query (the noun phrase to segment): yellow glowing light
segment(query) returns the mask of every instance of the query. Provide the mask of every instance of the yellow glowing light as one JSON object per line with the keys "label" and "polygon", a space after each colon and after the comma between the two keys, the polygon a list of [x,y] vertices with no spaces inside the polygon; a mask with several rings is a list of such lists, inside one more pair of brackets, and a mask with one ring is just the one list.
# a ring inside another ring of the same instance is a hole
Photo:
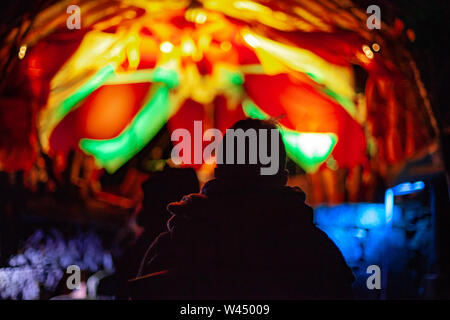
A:
{"label": "yellow glowing light", "polygon": [[369,46],[365,45],[364,46],[363,44],[362,49],[365,54],[367,58],[372,59],[373,59],[374,55],[372,51]]}
{"label": "yellow glowing light", "polygon": [[111,25],[117,25],[122,21],[122,17],[120,16],[117,16],[113,17],[110,21]]}
{"label": "yellow glowing light", "polygon": [[256,37],[249,33],[245,33],[243,36],[245,41],[252,47],[254,48],[258,47],[259,43],[258,39]]}
{"label": "yellow glowing light", "polygon": [[27,48],[27,45],[22,45],[20,48],[18,55],[19,59],[23,59],[25,56]]}
{"label": "yellow glowing light", "polygon": [[282,21],[286,21],[288,20],[288,16],[283,12],[279,11],[277,11],[273,13],[274,18],[275,18]]}
{"label": "yellow glowing light", "polygon": [[202,24],[206,22],[207,18],[206,14],[202,12],[200,12],[196,15],[195,20],[195,22],[199,24]]}
{"label": "yellow glowing light", "polygon": [[247,10],[262,13],[270,13],[271,11],[269,8],[262,5],[254,2],[252,1],[235,1],[233,4],[236,9]]}
{"label": "yellow glowing light", "polygon": [[343,67],[332,64],[324,59],[308,50],[280,43],[252,32],[248,29],[242,31],[242,35],[245,41],[256,50],[255,52],[263,67],[266,74],[272,75],[290,72],[294,70],[301,72],[305,74],[318,84],[323,85],[327,88],[327,95],[332,95],[335,100],[339,102],[352,117],[357,118],[357,110],[353,101],[354,96],[353,79],[353,72],[347,67]]}
{"label": "yellow glowing light", "polygon": [[140,62],[140,54],[138,49],[139,45],[138,35],[131,35],[129,39],[129,43],[127,47],[127,54],[129,65],[131,69],[136,69],[138,66]]}
{"label": "yellow glowing light", "polygon": [[232,46],[230,42],[229,41],[225,41],[223,42],[222,42],[220,46],[223,51],[227,51],[231,50]]}
{"label": "yellow glowing light", "polygon": [[375,52],[379,52],[380,48],[380,45],[377,43],[373,43],[372,46],[373,51]]}
{"label": "yellow glowing light", "polygon": [[202,24],[206,22],[207,20],[207,14],[201,9],[188,9],[185,14],[185,18],[187,21],[194,22],[198,24]]}
{"label": "yellow glowing light", "polygon": [[132,10],[130,10],[126,11],[123,15],[126,19],[133,19],[135,18],[137,14],[136,11]]}
{"label": "yellow glowing light", "polygon": [[198,45],[200,49],[204,51],[208,51],[212,38],[210,35],[206,34],[201,34],[199,39],[198,41]]}
{"label": "yellow glowing light", "polygon": [[128,57],[130,68],[136,69],[139,64],[140,60],[139,54],[137,48],[132,48],[128,50]]}
{"label": "yellow glowing light", "polygon": [[193,54],[195,51],[195,45],[192,39],[188,39],[184,41],[182,45],[182,52],[187,55]]}
{"label": "yellow glowing light", "polygon": [[163,42],[162,42],[160,46],[160,50],[165,53],[170,53],[173,49],[173,44],[167,41]]}

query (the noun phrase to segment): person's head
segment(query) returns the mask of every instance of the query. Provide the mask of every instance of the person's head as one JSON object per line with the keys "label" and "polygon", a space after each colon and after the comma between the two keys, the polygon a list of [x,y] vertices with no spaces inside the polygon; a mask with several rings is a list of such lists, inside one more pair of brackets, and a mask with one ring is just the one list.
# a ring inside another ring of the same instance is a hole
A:
{"label": "person's head", "polygon": [[165,214],[167,205],[172,202],[178,201],[185,195],[197,192],[199,191],[199,183],[195,171],[191,168],[174,168],[167,167],[162,171],[154,174],[142,184],[142,187],[144,195],[142,203],[142,208],[137,217],[136,222],[141,226],[145,228],[151,225],[155,220],[162,219],[166,219]]}
{"label": "person's head", "polygon": [[284,185],[287,181],[286,158],[286,150],[279,130],[275,122],[267,120],[252,119],[248,118],[237,122],[229,129],[225,133],[219,153],[217,165],[215,171],[215,177],[222,180],[226,180],[236,183],[252,183],[261,184]]}

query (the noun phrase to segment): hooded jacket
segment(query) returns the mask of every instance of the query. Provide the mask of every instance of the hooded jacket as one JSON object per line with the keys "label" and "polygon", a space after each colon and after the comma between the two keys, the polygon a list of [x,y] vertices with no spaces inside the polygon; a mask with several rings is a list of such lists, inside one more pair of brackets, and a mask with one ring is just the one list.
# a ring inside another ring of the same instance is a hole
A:
{"label": "hooded jacket", "polygon": [[[154,287],[145,288],[149,291],[161,291],[161,297],[169,298],[256,299],[334,299],[351,298],[351,285],[354,279],[351,269],[347,265],[341,253],[328,236],[313,224],[313,211],[305,202],[305,194],[297,187],[261,185],[253,183],[238,184],[216,179],[205,184],[200,193],[186,196],[179,202],[168,204],[168,210],[173,216],[167,223],[168,231],[159,235],[149,248],[141,264],[139,276],[167,269],[175,281],[160,282]],[[151,296],[158,297],[158,292],[154,292]]]}

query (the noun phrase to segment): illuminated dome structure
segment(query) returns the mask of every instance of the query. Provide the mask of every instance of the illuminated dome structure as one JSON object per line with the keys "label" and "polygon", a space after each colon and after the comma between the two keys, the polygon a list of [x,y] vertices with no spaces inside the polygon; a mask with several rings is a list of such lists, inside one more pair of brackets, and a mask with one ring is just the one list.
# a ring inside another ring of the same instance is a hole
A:
{"label": "illuminated dome structure", "polygon": [[[371,200],[379,180],[389,183],[407,163],[434,151],[437,143],[437,128],[425,90],[414,62],[401,43],[414,38],[411,30],[404,30],[400,20],[392,26],[382,23],[380,30],[369,30],[366,25],[367,13],[347,0],[235,1],[215,0],[193,1],[102,0],[98,1],[58,1],[10,32],[0,52],[0,66],[6,76],[3,78],[0,115],[0,166],[3,171],[29,170],[42,153],[54,158],[76,148],[94,157],[97,165],[112,174],[142,150],[163,129],[186,128],[192,132],[194,120],[202,120],[203,129],[217,128],[223,131],[242,117],[273,118],[279,120],[289,157],[312,188],[305,188],[311,203]],[[80,7],[80,29],[69,29],[71,14],[65,10],[73,3]],[[195,165],[196,170],[211,170],[205,165]]]}

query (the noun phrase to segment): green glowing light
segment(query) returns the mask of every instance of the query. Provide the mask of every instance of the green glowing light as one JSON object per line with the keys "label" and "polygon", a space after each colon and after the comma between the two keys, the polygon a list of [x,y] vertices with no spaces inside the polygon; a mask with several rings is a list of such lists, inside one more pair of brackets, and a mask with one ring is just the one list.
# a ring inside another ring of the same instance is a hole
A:
{"label": "green glowing light", "polygon": [[59,119],[61,119],[68,113],[82,100],[98,88],[114,73],[114,69],[112,65],[108,65],[102,69],[100,69],[96,75],[89,80],[82,86],[72,95],[67,99],[63,101],[60,107],[55,110],[57,110],[56,117]]}
{"label": "green glowing light", "polygon": [[[317,171],[321,164],[327,160],[334,148],[338,140],[337,136],[333,133],[298,132],[282,127],[281,130],[282,137],[286,147],[286,151],[289,157],[307,172],[310,173]],[[270,116],[263,111],[250,100],[245,100],[243,103],[243,110],[247,117],[259,119],[268,119]]]}
{"label": "green glowing light", "polygon": [[179,85],[178,73],[174,70],[165,69],[160,67],[155,69],[149,69],[137,70],[132,72],[124,73],[118,73],[108,79],[104,84],[128,84],[148,82],[160,82],[164,83],[171,88],[173,88]]}
{"label": "green glowing light", "polygon": [[242,106],[245,115],[250,118],[258,119],[263,120],[268,119],[271,117],[263,111],[258,107],[251,101],[251,100],[247,99],[243,101]]}
{"label": "green glowing light", "polygon": [[290,158],[291,158],[307,172],[312,173],[316,171],[322,163],[326,161],[337,143],[338,137],[333,133],[318,133],[312,132],[308,133],[291,131],[292,130],[283,129],[282,134],[286,147],[286,151]]}
{"label": "green glowing light", "polygon": [[238,85],[242,85],[244,82],[244,78],[242,74],[237,72],[230,72],[229,77],[229,81],[233,84]]}
{"label": "green glowing light", "polygon": [[[117,137],[107,140],[85,139],[80,139],[80,148],[84,151],[94,156],[98,164],[105,168],[109,173],[113,173],[136,154],[154,137],[167,121],[169,116],[169,90],[179,84],[178,75],[176,71],[162,68],[158,68],[149,72],[148,70],[138,71],[133,73],[117,75],[109,80],[109,82],[120,83],[127,82],[131,83],[136,81],[141,82],[145,81],[156,83],[146,103],[138,113],[133,120]],[[116,82],[118,77],[120,82]]]}
{"label": "green glowing light", "polygon": [[80,140],[80,148],[86,152],[94,156],[99,164],[106,169],[109,173],[113,173],[136,154],[154,137],[167,121],[169,116],[169,87],[165,84],[157,84],[151,97],[134,119],[121,134],[114,138],[106,140],[84,139]]}
{"label": "green glowing light", "polygon": [[45,148],[48,147],[48,140],[52,131],[65,116],[70,112],[74,110],[79,106],[81,101],[98,88],[109,78],[114,74],[114,69],[113,65],[108,65],[101,69],[85,83],[72,95],[63,101],[57,107],[50,109],[48,114],[45,118],[45,122],[43,122],[40,131],[41,140]]}

